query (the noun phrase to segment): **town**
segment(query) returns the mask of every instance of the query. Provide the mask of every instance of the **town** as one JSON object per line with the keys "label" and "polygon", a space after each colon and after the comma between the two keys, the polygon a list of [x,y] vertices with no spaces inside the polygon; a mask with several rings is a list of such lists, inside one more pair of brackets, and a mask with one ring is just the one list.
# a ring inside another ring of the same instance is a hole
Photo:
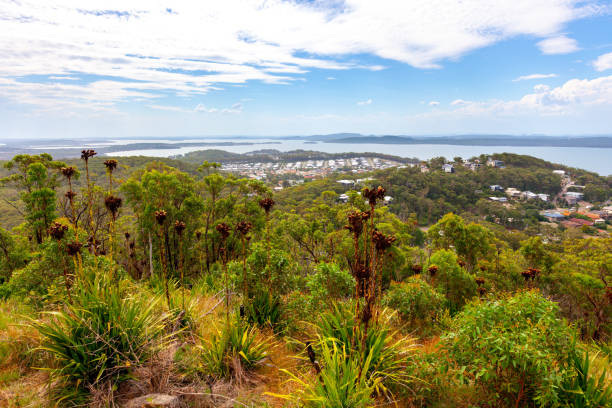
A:
{"label": "town", "polygon": [[357,157],[323,160],[309,160],[289,162],[228,162],[222,164],[222,170],[234,173],[251,178],[261,180],[267,179],[271,176],[287,176],[294,177],[298,179],[312,179],[324,177],[334,172],[362,173],[369,171],[401,166],[400,162],[387,159],[372,157],[362,157]]}

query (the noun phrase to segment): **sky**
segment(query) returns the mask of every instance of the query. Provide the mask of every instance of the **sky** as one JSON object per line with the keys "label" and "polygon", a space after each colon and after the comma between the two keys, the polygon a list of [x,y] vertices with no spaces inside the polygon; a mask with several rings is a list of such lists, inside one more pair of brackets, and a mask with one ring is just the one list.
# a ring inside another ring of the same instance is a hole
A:
{"label": "sky", "polygon": [[278,0],[133,1],[127,0],[0,0],[0,139],[33,138],[152,137],[226,135],[281,136],[347,132],[414,135],[485,134],[612,135],[612,0],[375,0],[282,1]]}

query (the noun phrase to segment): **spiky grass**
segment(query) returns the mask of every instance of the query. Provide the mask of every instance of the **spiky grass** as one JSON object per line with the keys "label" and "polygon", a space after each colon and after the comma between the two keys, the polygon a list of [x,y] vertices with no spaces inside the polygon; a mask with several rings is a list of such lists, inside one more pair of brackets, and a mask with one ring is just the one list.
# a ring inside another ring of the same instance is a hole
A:
{"label": "spiky grass", "polygon": [[151,299],[123,298],[118,287],[104,279],[102,275],[86,285],[80,285],[74,295],[74,303],[59,311],[45,313],[46,320],[32,321],[32,326],[37,329],[42,338],[41,349],[53,357],[54,363],[40,368],[49,372],[50,379],[59,385],[53,389],[53,398],[64,403],[86,399],[87,391],[105,383],[116,384],[128,377],[131,367],[142,365],[154,352],[167,343],[168,338],[164,333],[164,317],[154,312],[160,302],[158,298]]}

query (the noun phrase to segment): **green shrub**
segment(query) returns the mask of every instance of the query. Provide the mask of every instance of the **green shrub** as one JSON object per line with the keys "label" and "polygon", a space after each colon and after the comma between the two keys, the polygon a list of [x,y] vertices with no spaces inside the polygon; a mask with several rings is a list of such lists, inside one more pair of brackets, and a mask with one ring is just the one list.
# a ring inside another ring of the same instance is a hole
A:
{"label": "green shrub", "polygon": [[211,375],[217,379],[233,379],[239,382],[243,382],[245,373],[255,368],[267,355],[269,343],[258,339],[257,332],[255,328],[235,318],[229,325],[224,325],[215,329],[210,339],[200,346],[201,356],[205,373]]}
{"label": "green shrub", "polygon": [[390,315],[384,313],[378,323],[374,322],[368,329],[366,340],[362,342],[364,328],[360,325],[355,325],[352,307],[350,303],[344,304],[340,303],[332,307],[331,311],[322,313],[316,325],[319,338],[326,342],[337,343],[337,349],[347,351],[358,363],[368,367],[367,378],[369,382],[373,384],[377,393],[384,394],[388,392],[388,387],[408,384],[411,378],[407,368],[410,357],[410,351],[414,344],[409,338],[396,338],[397,333],[390,331]]}
{"label": "green shrub", "polygon": [[362,370],[360,361],[352,356],[348,350],[330,339],[320,341],[321,346],[320,353],[321,363],[324,368],[321,372],[319,378],[314,380],[302,379],[290,373],[292,380],[303,387],[299,392],[291,396],[279,396],[296,401],[296,405],[311,408],[328,408],[332,407],[353,408],[362,408],[371,407],[372,397],[376,384],[372,384],[368,379],[367,373],[371,371],[371,361],[366,361]]}
{"label": "green shrub", "polygon": [[267,291],[259,289],[254,295],[253,298],[249,299],[246,305],[244,305],[245,311],[245,317],[250,324],[255,324],[261,327],[270,327],[276,332],[282,331],[282,330],[285,325],[283,319],[283,306],[279,297]]}
{"label": "green shrub", "polygon": [[431,326],[435,321],[444,308],[445,300],[444,296],[436,291],[418,275],[408,278],[405,282],[399,283],[392,283],[390,288],[385,294],[382,303],[385,306],[395,309],[398,313],[401,319],[414,325],[418,323],[419,326]]}
{"label": "green shrub", "polygon": [[101,276],[90,283],[82,283],[77,286],[73,294],[73,304],[60,311],[46,313],[47,318],[33,322],[33,326],[38,330],[42,337],[41,349],[50,353],[56,363],[52,366],[42,367],[50,372],[51,379],[60,385],[59,392],[55,397],[61,400],[81,399],[89,388],[101,384],[110,383],[115,384],[125,379],[131,367],[145,363],[155,350],[164,344],[164,318],[154,312],[158,299],[145,300],[131,297],[124,298],[115,284],[107,282]]}
{"label": "green shrub", "polygon": [[463,268],[459,266],[457,257],[454,252],[447,250],[439,250],[432,255],[428,265],[424,270],[431,265],[436,265],[438,269],[437,273],[431,278],[432,284],[437,290],[445,295],[447,299],[449,308],[452,314],[460,310],[470,299],[476,295],[476,290],[477,286],[472,275],[466,272]]}
{"label": "green shrub", "polygon": [[592,362],[593,358],[590,358],[588,351],[580,353],[577,349],[570,357],[569,365],[573,372],[565,381],[562,386],[562,399],[565,406],[577,408],[604,407],[612,407],[612,386],[609,381],[608,376],[608,370],[604,367],[598,377],[592,370]]}
{"label": "green shrub", "polygon": [[536,291],[520,292],[512,297],[508,296],[483,302],[478,300],[469,304],[454,319],[451,332],[442,339],[443,345],[457,365],[465,368],[476,384],[485,388],[487,397],[492,406],[512,405],[522,402],[532,403],[536,400],[541,406],[555,405],[559,400],[558,389],[566,374],[563,368],[571,348],[573,332],[558,316],[558,308],[556,304],[544,298]]}
{"label": "green shrub", "polygon": [[317,265],[315,269],[315,273],[309,276],[306,283],[311,295],[311,301],[314,307],[324,303],[330,304],[333,301],[349,297],[353,294],[355,286],[355,280],[349,272],[340,268],[336,263],[323,263]]}

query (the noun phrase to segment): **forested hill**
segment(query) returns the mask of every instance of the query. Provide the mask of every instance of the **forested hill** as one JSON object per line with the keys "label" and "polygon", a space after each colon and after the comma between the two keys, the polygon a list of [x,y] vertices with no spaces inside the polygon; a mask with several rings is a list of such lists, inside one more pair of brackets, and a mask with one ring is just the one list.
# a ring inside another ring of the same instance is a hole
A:
{"label": "forested hill", "polygon": [[[250,407],[351,408],[392,407],[607,408],[612,406],[611,352],[612,348],[612,239],[608,232],[612,214],[597,212],[607,219],[595,225],[585,213],[569,213],[571,227],[537,219],[539,209],[552,205],[538,198],[502,200],[506,193],[489,188],[492,183],[554,194],[561,188],[561,175],[552,172],[556,166],[527,157],[500,155],[492,166],[468,168],[462,159],[442,159],[359,174],[350,171],[287,188],[223,171],[219,163],[192,164],[176,160],[153,161],[148,158],[101,158],[86,148],[80,161],[60,162],[46,154],[21,155],[6,163],[0,191],[21,214],[0,227],[0,407]],[[584,180],[593,198],[589,211],[611,199],[609,179],[568,169],[569,180]]]}
{"label": "forested hill", "polygon": [[[283,190],[279,194],[286,207],[308,205],[325,191],[332,191],[338,194],[347,193],[347,187],[336,181],[340,179],[360,179],[371,176],[374,180],[364,183],[385,185],[387,189],[387,194],[393,198],[388,207],[404,220],[415,212],[420,225],[428,225],[435,222],[447,212],[466,213],[483,216],[492,214],[502,219],[512,218],[520,228],[538,220],[538,210],[546,208],[546,204],[536,201],[511,208],[490,202],[487,198],[493,195],[505,195],[490,192],[490,185],[499,185],[505,188],[512,187],[525,191],[548,194],[553,198],[561,189],[561,177],[551,172],[555,169],[562,169],[571,174],[578,184],[585,186],[585,199],[595,202],[606,201],[612,194],[612,177],[605,178],[593,173],[556,164],[528,156],[504,153],[492,155],[493,159],[505,161],[505,168],[496,168],[483,165],[475,171],[463,166],[461,157],[450,161],[454,163],[454,173],[447,173],[442,170],[442,165],[447,161],[443,158],[433,159],[426,164],[428,170],[424,173],[419,166],[390,169],[352,176],[340,175],[321,180],[317,180]],[[485,163],[487,158],[481,157],[481,162]]]}

